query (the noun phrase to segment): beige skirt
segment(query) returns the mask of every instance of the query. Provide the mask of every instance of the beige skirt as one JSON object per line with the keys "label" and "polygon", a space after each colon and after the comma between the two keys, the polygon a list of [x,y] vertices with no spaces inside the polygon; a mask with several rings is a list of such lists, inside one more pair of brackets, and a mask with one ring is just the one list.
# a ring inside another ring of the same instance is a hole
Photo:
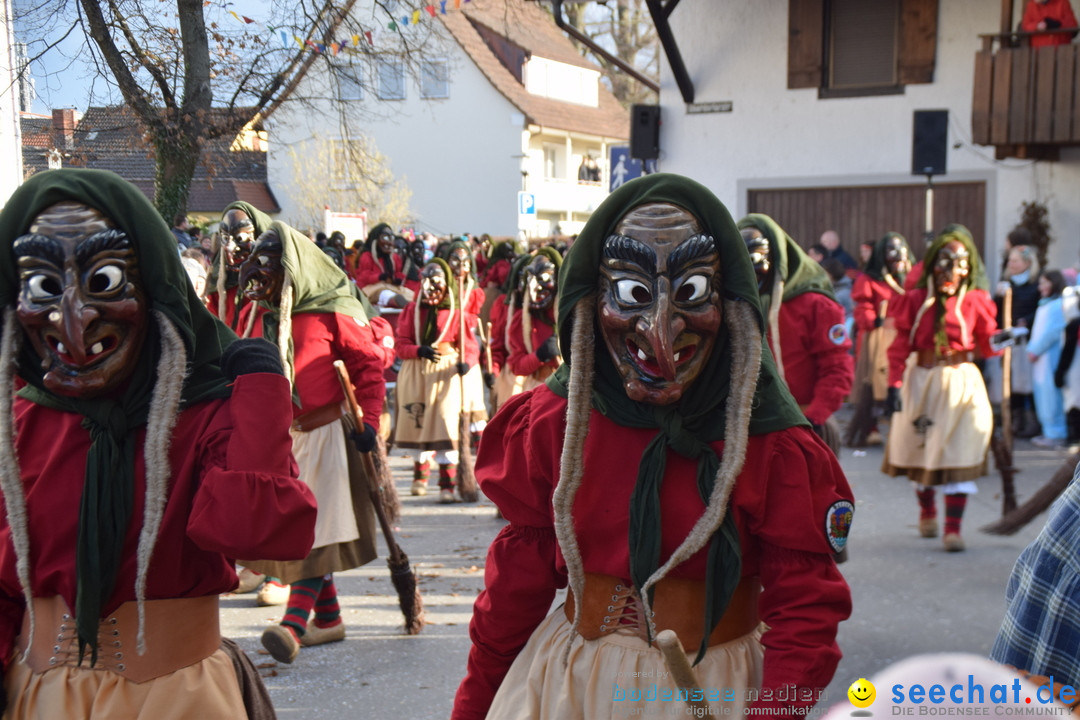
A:
{"label": "beige skirt", "polygon": [[986,456],[993,427],[992,411],[981,373],[972,362],[954,366],[921,367],[909,358],[901,391],[902,410],[892,416],[882,471],[894,476],[903,475],[925,486],[949,484],[975,479],[985,474]]}
{"label": "beige skirt", "polygon": [[[514,662],[496,695],[487,717],[492,720],[602,720],[635,716],[654,717],[671,714],[686,715],[687,703],[676,699],[676,688],[659,650],[634,635],[615,633],[596,640],[586,641],[579,636],[574,639],[567,666],[562,666],[563,649],[570,636],[570,627],[561,605],[540,624]],[[717,699],[707,703],[722,715],[742,716],[748,690],[761,687],[763,651],[759,629],[741,638],[709,648],[703,661],[694,668],[701,690]]]}
{"label": "beige skirt", "polygon": [[6,673],[5,684],[9,700],[3,720],[54,720],[62,718],[123,718],[127,720],[188,720],[196,718],[244,719],[247,715],[233,662],[224,650],[219,651],[195,664],[143,683],[134,683],[111,671],[61,666],[36,675],[21,661],[12,662]]}
{"label": "beige skirt", "polygon": [[885,401],[887,395],[889,366],[887,352],[896,335],[896,330],[891,327],[874,328],[867,336],[865,348],[867,359],[867,370],[868,376],[866,380],[872,387],[874,401]]}
{"label": "beige skirt", "polygon": [[459,424],[463,410],[469,423],[487,420],[487,412],[484,402],[482,373],[479,367],[473,366],[465,376],[458,376],[456,368],[458,353],[443,355],[437,363],[422,359],[403,361],[395,389],[397,408],[395,432],[395,446],[408,449],[431,450],[453,450],[458,448]]}
{"label": "beige skirt", "polygon": [[523,392],[526,378],[514,374],[510,369],[508,365],[504,365],[496,379],[496,381],[491,393],[492,410],[495,411],[512,397]]}

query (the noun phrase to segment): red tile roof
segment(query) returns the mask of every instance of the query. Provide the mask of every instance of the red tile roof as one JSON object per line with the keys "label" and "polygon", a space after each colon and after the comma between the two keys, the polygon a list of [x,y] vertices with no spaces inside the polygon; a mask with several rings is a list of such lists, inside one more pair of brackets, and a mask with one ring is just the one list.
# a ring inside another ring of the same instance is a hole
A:
{"label": "red tile roof", "polygon": [[602,83],[599,88],[599,107],[591,107],[530,94],[519,79],[521,75],[520,68],[508,68],[484,38],[484,34],[494,34],[524,51],[525,56],[532,55],[577,66],[599,70],[578,53],[573,44],[556,26],[552,17],[535,3],[524,0],[474,0],[457,11],[438,16],[454,38],[496,89],[527,117],[527,122],[549,128],[626,140],[629,136],[629,114]]}

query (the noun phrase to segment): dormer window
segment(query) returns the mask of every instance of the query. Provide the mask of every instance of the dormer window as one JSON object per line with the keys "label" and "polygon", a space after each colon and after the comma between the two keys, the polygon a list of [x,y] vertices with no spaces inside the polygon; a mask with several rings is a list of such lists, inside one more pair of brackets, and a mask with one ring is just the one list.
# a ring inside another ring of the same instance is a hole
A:
{"label": "dormer window", "polygon": [[599,107],[599,84],[600,72],[540,57],[533,56],[524,63],[523,79],[526,90],[531,94],[592,107]]}

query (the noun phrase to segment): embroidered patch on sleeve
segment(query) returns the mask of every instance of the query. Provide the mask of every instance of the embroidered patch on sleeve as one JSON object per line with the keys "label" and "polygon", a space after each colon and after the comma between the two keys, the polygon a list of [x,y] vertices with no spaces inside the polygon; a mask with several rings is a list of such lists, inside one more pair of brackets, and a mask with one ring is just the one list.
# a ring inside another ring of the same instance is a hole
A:
{"label": "embroidered patch on sleeve", "polygon": [[833,551],[838,553],[845,547],[853,516],[853,504],[845,499],[834,503],[827,509],[825,525],[826,534],[829,544]]}
{"label": "embroidered patch on sleeve", "polygon": [[837,324],[829,328],[828,335],[831,342],[837,345],[844,343],[847,339],[848,336],[844,324]]}

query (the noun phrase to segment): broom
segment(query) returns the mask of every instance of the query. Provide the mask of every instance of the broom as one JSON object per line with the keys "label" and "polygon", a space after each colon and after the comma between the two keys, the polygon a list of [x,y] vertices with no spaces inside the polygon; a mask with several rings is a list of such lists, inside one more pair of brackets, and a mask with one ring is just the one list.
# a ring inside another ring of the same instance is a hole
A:
{"label": "broom", "polygon": [[[369,495],[388,548],[387,562],[390,572],[391,580],[398,594],[399,604],[405,620],[404,627],[407,634],[414,635],[419,633],[424,625],[424,609],[415,574],[410,566],[408,558],[396,541],[384,508],[383,500],[376,485],[377,471],[370,453],[359,453],[368,479]],[[342,361],[336,359],[334,366],[347,401],[352,420],[356,428],[362,428],[363,413],[356,400],[346,368]]]}
{"label": "broom", "polygon": [[[479,498],[479,492],[477,483],[474,473],[471,446],[471,418],[466,406],[466,388],[464,375],[459,375],[460,385],[461,404],[459,416],[458,441],[459,456],[458,479],[458,487],[461,498],[465,502],[477,502]],[[464,289],[460,280],[458,284],[459,302],[459,335],[458,339],[459,355],[459,363],[465,363],[465,306]]]}
{"label": "broom", "polygon": [[1072,454],[1045,484],[1041,487],[1024,503],[995,521],[980,528],[982,532],[995,535],[1012,535],[1030,522],[1042,512],[1048,508],[1065,489],[1073,479],[1077,465],[1080,461],[1080,454]]}

